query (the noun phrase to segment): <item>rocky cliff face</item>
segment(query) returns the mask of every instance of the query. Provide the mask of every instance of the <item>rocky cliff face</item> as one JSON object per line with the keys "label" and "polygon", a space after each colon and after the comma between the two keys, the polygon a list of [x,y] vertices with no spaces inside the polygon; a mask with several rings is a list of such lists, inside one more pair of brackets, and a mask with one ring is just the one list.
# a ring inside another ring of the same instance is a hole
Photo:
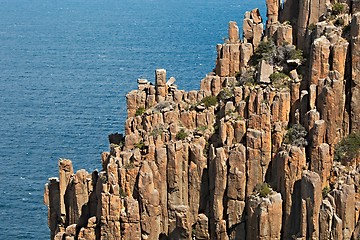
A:
{"label": "rocky cliff face", "polygon": [[[234,21],[229,23],[229,39],[217,46],[216,68],[201,81],[200,90],[186,92],[178,89],[172,76],[169,80],[164,69],[155,70],[155,84],[140,78],[138,89],[127,94],[128,115],[124,136],[117,134],[109,136],[111,150],[102,154],[102,170],[88,173],[84,170],[74,171],[70,160],[59,159],[59,178],[51,178],[45,187],[44,201],[48,208],[48,220],[52,239],[222,239],[360,239],[360,167],[358,141],[347,149],[343,139],[360,133],[360,8],[359,1],[341,0],[334,2],[307,0],[287,0],[282,4],[277,0],[267,0],[267,21],[265,30],[258,8],[245,13],[243,26],[243,40],[239,40],[239,29]],[[350,158],[338,150],[351,149],[355,151]]]}

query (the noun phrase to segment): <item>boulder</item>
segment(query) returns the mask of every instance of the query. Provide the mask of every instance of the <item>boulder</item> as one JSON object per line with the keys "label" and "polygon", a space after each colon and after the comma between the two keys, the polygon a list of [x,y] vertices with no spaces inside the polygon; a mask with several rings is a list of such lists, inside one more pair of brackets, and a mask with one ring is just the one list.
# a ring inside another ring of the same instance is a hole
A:
{"label": "boulder", "polygon": [[267,60],[261,60],[258,67],[259,71],[257,77],[257,81],[260,83],[269,83],[271,82],[270,77],[270,75],[274,72],[273,67],[272,65],[267,62],[265,61]]}

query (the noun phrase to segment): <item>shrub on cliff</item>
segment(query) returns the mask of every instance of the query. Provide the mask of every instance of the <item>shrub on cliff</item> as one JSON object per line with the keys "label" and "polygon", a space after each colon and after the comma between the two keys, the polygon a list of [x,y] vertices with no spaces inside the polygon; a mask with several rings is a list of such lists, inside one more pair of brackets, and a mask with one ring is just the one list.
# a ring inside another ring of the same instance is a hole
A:
{"label": "shrub on cliff", "polygon": [[312,24],[309,24],[307,29],[310,31],[312,31],[316,29],[316,25],[314,23],[310,23]]}
{"label": "shrub on cliff", "polygon": [[299,124],[295,124],[290,128],[289,128],[285,136],[284,137],[283,143],[286,144],[295,145],[293,146],[303,147],[308,145],[308,143],[306,139],[307,133],[306,129],[303,126]]}
{"label": "shrub on cliff", "polygon": [[160,112],[165,109],[167,108],[172,109],[174,108],[174,103],[169,101],[162,101],[160,102],[156,105],[155,105],[153,109],[155,110],[153,111]]}
{"label": "shrub on cliff", "polygon": [[259,64],[258,63],[262,60],[264,60],[271,64],[273,64],[274,58],[276,54],[276,46],[271,38],[267,41],[261,41],[258,46],[250,60],[253,65]]}
{"label": "shrub on cliff", "polygon": [[246,85],[247,86],[253,86],[257,84],[254,77],[255,73],[254,69],[251,69],[251,68],[241,73],[239,71],[236,75],[236,78],[238,82],[238,86]]}
{"label": "shrub on cliff", "polygon": [[340,18],[336,19],[336,21],[334,23],[335,26],[344,26],[345,22],[343,18]]}
{"label": "shrub on cliff", "polygon": [[208,97],[204,97],[201,101],[201,104],[202,102],[205,106],[205,107],[209,108],[207,107],[215,106],[217,104],[217,100],[216,96],[206,96]]}
{"label": "shrub on cliff", "polygon": [[268,196],[272,191],[272,190],[269,184],[267,183],[263,183],[261,184],[257,184],[255,187],[255,192],[259,194],[259,196],[263,198]]}
{"label": "shrub on cliff", "polygon": [[182,129],[176,134],[176,139],[179,140],[183,140],[189,135],[184,131],[186,130]]}
{"label": "shrub on cliff", "polygon": [[165,129],[166,128],[162,125],[160,126],[155,128],[150,132],[150,136],[156,137],[163,134],[163,133]]}
{"label": "shrub on cliff", "polygon": [[258,64],[261,60],[265,60],[267,63],[275,65],[282,65],[286,64],[288,60],[296,60],[296,59],[300,60],[300,64],[304,62],[303,52],[295,47],[294,45],[289,44],[285,44],[277,47],[271,39],[267,41],[261,41],[259,45],[255,51],[254,55],[251,57],[250,62],[254,65]]}
{"label": "shrub on cliff", "polygon": [[331,188],[329,186],[325,186],[322,190],[322,195],[324,199],[331,191]]}
{"label": "shrub on cliff", "polygon": [[136,111],[135,116],[140,116],[147,110],[143,107],[139,107]]}
{"label": "shrub on cliff", "polygon": [[334,159],[337,161],[341,162],[345,165],[351,164],[353,160],[360,156],[360,133],[352,133],[350,134],[344,138],[336,145],[335,150]]}
{"label": "shrub on cliff", "polygon": [[234,89],[227,87],[228,88],[223,88],[219,93],[217,96],[217,98],[220,102],[221,99],[221,101],[225,101],[231,99],[234,95]]}
{"label": "shrub on cliff", "polygon": [[289,87],[289,81],[290,77],[284,73],[280,72],[276,72],[272,74],[271,73],[270,78],[271,84],[276,88],[278,89],[287,88]]}
{"label": "shrub on cliff", "polygon": [[136,148],[139,148],[141,151],[145,146],[145,145],[143,141],[141,139],[140,141],[134,144],[135,149]]}
{"label": "shrub on cliff", "polygon": [[303,63],[304,61],[303,53],[300,49],[296,49],[295,45],[285,44],[284,45],[278,46],[276,50],[275,61],[276,64],[281,65],[285,63],[287,63],[288,60],[300,60],[300,63]]}
{"label": "shrub on cliff", "polygon": [[341,3],[336,3],[332,5],[332,15],[338,15],[344,12],[345,8],[345,5]]}

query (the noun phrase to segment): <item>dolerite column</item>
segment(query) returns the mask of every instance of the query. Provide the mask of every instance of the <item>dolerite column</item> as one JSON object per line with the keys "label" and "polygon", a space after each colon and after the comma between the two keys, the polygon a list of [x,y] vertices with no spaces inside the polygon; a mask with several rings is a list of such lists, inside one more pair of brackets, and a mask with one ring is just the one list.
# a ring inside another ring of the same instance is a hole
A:
{"label": "dolerite column", "polygon": [[247,225],[246,239],[279,240],[281,239],[282,215],[282,201],[281,194],[273,191],[267,196],[263,197],[256,195],[251,195],[248,200],[247,209],[248,218]]}
{"label": "dolerite column", "polygon": [[156,101],[159,102],[164,101],[167,94],[166,79],[166,70],[164,69],[156,69],[155,73],[156,81],[155,85],[156,91]]}
{"label": "dolerite column", "polygon": [[55,234],[57,230],[58,224],[58,220],[60,215],[60,211],[59,186],[59,182],[58,178],[50,178],[48,183],[46,183],[45,188],[44,199],[44,203],[48,208],[48,225],[50,229],[51,234],[51,238],[49,239],[54,239]]}
{"label": "dolerite column", "polygon": [[350,128],[351,126],[350,132],[356,131],[360,131],[360,13],[353,14],[351,25],[351,51],[352,73],[351,96],[351,121]]}
{"label": "dolerite column", "polygon": [[301,193],[302,203],[300,220],[301,222],[301,233],[300,231],[301,236],[307,239],[315,239],[313,240],[319,239],[319,217],[321,201],[322,201],[321,182],[320,176],[317,173],[305,170],[302,177],[301,184]]}
{"label": "dolerite column", "polygon": [[58,163],[59,171],[59,181],[60,201],[60,211],[63,225],[66,221],[66,210],[64,198],[70,179],[74,172],[71,160],[64,159],[60,159]]}

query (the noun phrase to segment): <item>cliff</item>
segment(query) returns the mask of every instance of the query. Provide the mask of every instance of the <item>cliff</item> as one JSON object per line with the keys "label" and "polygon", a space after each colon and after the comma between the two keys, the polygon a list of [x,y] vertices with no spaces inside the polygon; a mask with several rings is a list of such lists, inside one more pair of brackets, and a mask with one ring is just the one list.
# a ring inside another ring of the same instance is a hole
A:
{"label": "cliff", "polygon": [[125,136],[118,134],[109,135],[110,151],[102,154],[102,170],[89,173],[84,170],[74,171],[70,160],[59,159],[59,178],[50,178],[45,187],[44,201],[48,208],[48,221],[52,239],[222,239],[360,239],[360,11],[360,2],[353,0],[339,0],[335,2],[315,0],[287,0],[282,4],[277,0],[267,0],[267,20],[265,29],[258,8],[246,13],[243,24],[243,40],[239,39],[239,29],[236,22],[229,22],[229,36],[225,43],[217,45],[217,57],[214,71],[201,80],[200,90],[186,92],[178,89],[172,76],[168,80],[165,69],[156,69],[154,85],[145,79],[138,79],[138,89],[127,94],[128,117],[125,128]]}

